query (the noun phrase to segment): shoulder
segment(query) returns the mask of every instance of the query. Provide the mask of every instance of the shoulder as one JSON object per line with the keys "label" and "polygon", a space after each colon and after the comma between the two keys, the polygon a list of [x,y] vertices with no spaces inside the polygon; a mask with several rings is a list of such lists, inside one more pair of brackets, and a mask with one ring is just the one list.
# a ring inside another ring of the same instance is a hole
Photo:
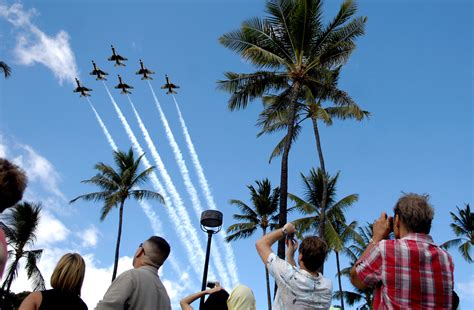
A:
{"label": "shoulder", "polygon": [[18,309],[21,310],[34,310],[38,309],[42,302],[42,292],[32,292],[25,298]]}

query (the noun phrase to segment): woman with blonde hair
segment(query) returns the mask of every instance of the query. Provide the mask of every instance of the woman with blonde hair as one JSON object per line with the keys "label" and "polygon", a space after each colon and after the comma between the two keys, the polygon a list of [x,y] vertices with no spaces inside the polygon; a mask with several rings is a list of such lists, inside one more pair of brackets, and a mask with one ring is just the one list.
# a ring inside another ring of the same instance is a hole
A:
{"label": "woman with blonde hair", "polygon": [[58,309],[79,310],[88,310],[87,306],[80,297],[83,282],[85,273],[85,263],[82,257],[76,253],[66,253],[59,261],[55,268],[51,277],[51,283],[52,289],[38,292],[33,292],[27,296],[20,306],[19,310],[54,310]]}

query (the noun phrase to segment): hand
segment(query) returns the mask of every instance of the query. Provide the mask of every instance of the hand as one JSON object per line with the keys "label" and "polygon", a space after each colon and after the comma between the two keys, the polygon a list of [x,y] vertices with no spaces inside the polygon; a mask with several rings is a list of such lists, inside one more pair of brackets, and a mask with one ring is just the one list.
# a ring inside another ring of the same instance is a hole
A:
{"label": "hand", "polygon": [[287,238],[286,241],[287,250],[286,251],[286,256],[289,257],[293,257],[294,255],[294,254],[298,248],[298,241],[294,239]]}
{"label": "hand", "polygon": [[287,233],[287,235],[291,235],[295,233],[296,231],[296,229],[294,225],[290,222],[288,223],[286,223],[283,227],[284,231],[285,229]]}
{"label": "hand", "polygon": [[379,241],[387,238],[389,234],[391,229],[390,230],[391,225],[390,224],[392,220],[392,218],[387,216],[386,212],[382,212],[380,217],[374,222],[373,227],[373,238],[372,238],[374,242],[379,242]]}
{"label": "hand", "polygon": [[218,291],[222,290],[222,286],[221,288],[219,281],[218,283],[217,281],[215,287],[211,289],[207,289],[205,292],[207,293],[205,294],[212,294]]}

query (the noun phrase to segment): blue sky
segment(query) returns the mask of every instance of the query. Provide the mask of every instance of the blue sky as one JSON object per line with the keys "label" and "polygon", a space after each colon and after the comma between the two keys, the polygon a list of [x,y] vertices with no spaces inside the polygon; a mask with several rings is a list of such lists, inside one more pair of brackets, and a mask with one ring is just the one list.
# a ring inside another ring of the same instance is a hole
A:
{"label": "blue sky", "polygon": [[[165,131],[148,85],[135,75],[140,57],[156,74],[151,82],[181,152],[202,209],[207,209],[210,198],[224,214],[224,228],[233,223],[229,199],[248,200],[247,185],[267,176],[276,187],[279,182],[279,159],[268,165],[268,157],[280,135],[256,138],[255,120],[261,108],[260,102],[254,102],[247,110],[230,113],[226,106],[229,95],[216,89],[216,81],[223,78],[224,71],[249,72],[254,69],[217,42],[219,36],[238,27],[247,18],[263,15],[264,2],[244,1],[142,1],[29,1],[15,2],[0,0],[0,59],[10,64],[14,72],[10,79],[0,79],[0,154],[23,165],[31,177],[27,199],[44,202],[43,223],[36,246],[46,249],[41,266],[48,276],[57,260],[65,251],[78,251],[87,258],[88,268],[82,296],[92,308],[108,287],[116,238],[117,212],[112,212],[104,222],[99,221],[100,204],[81,202],[71,206],[69,200],[94,188],[79,182],[94,175],[93,165],[99,161],[112,163],[111,148],[87,101],[73,93],[73,78],[77,73],[85,85],[93,89],[91,101],[120,150],[129,149],[131,143],[103,86],[89,75],[92,59],[109,74],[107,84],[151,164],[157,164],[126,97],[112,87],[117,84],[116,73],[134,87],[131,98],[157,149],[176,192],[167,186],[160,170],[157,175],[174,208],[179,196],[183,203],[179,219],[187,212],[190,221],[183,240],[169,210],[154,201],[149,204],[155,215],[142,211],[147,207],[130,201],[126,208],[119,270],[131,268],[131,258],[138,244],[155,232],[162,232],[172,245],[175,265],[168,262],[162,273],[173,302],[200,289],[199,254],[189,255],[205,250],[205,234],[200,231],[196,215],[197,201],[192,202]],[[454,237],[449,225],[449,212],[472,201],[473,186],[472,35],[472,4],[468,1],[360,1],[358,14],[368,16],[366,35],[358,40],[358,47],[343,70],[340,85],[373,117],[360,123],[349,121],[320,129],[329,173],[340,172],[338,191],[340,197],[353,193],[359,194],[359,201],[348,214],[348,219],[362,223],[371,222],[383,211],[390,212],[401,192],[429,193],[435,210],[432,236],[438,244]],[[229,261],[220,236],[213,243],[220,252],[222,264],[213,256],[211,268],[217,280],[226,280],[229,291],[237,280],[255,290],[258,309],[265,309],[264,269],[254,249],[256,237],[232,243],[235,266]],[[301,195],[302,184],[299,175],[318,165],[313,134],[306,126],[290,155],[289,191]],[[160,89],[165,73],[180,87],[176,97],[212,193],[210,197],[203,192],[181,128],[174,101]],[[474,274],[471,267],[453,249],[456,289],[461,297],[461,306],[465,309],[474,308]],[[106,60],[110,55],[110,44],[114,44],[118,52],[129,59],[125,68],[116,68]],[[342,1],[325,1],[325,20],[335,15]],[[334,256],[329,256],[325,273],[336,285]],[[21,274],[14,290],[30,289],[25,277]]]}

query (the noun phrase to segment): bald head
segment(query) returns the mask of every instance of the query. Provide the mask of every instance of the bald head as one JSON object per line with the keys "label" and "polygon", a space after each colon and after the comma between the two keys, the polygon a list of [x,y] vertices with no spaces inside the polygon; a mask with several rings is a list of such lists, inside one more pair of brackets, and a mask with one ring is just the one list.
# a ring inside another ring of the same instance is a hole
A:
{"label": "bald head", "polygon": [[164,238],[156,236],[152,236],[144,242],[144,247],[146,251],[146,256],[150,261],[153,265],[162,266],[168,257],[170,253],[170,246]]}

